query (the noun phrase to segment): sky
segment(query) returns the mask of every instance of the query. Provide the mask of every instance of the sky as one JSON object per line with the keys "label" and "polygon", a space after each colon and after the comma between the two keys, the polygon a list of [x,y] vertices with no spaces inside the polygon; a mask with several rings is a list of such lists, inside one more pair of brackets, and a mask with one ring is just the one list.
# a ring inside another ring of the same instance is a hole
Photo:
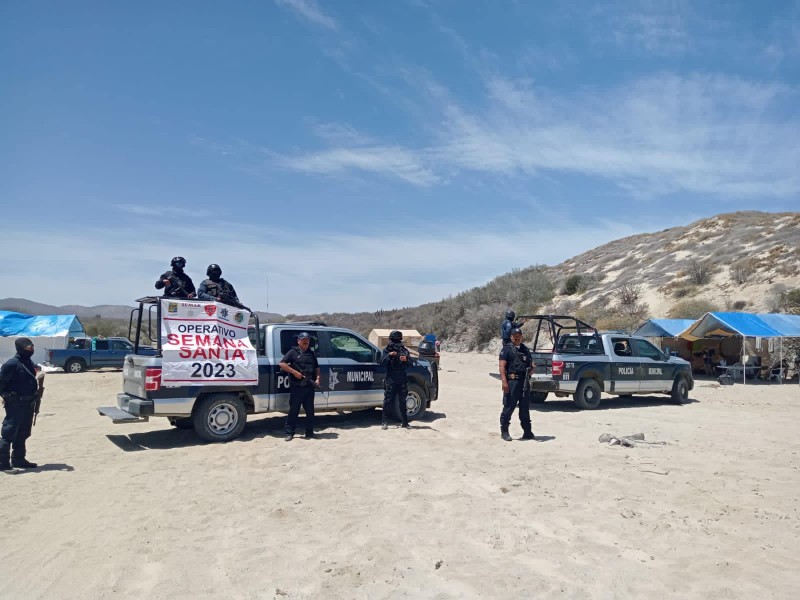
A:
{"label": "sky", "polygon": [[187,271],[199,285],[210,262],[219,263],[247,306],[284,314],[390,309],[435,301],[485,283],[514,268],[557,263],[619,237],[687,224],[704,217],[741,210],[798,211],[800,203],[800,1],[629,0],[604,2],[543,2],[516,0],[289,0],[133,2],[0,2],[0,203],[3,295],[52,304],[128,304],[149,292],[174,255],[187,257]]}

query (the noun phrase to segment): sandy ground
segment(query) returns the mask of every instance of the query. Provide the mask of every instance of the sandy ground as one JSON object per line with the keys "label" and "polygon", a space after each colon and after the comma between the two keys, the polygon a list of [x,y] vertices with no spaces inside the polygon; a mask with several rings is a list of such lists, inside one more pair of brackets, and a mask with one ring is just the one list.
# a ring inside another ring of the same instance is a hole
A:
{"label": "sandy ground", "polygon": [[[0,598],[545,598],[793,598],[800,587],[799,455],[800,385],[721,386],[700,381],[686,406],[674,406],[663,397],[628,400],[610,399],[597,411],[578,412],[568,401],[550,401],[534,414],[534,430],[543,441],[505,443],[499,439],[500,383],[488,374],[497,370],[493,355],[444,354],[441,395],[428,416],[409,431],[380,429],[380,411],[319,417],[319,440],[283,442],[282,416],[253,416],[242,438],[226,445],[209,445],[159,419],[140,425],[113,425],[93,409],[110,402],[120,387],[121,372],[48,375],[44,406],[29,446],[29,458],[46,465],[37,471],[0,474],[2,537],[0,544]],[[627,449],[597,443],[601,433],[639,433],[668,445]],[[512,435],[521,433],[515,420]]]}

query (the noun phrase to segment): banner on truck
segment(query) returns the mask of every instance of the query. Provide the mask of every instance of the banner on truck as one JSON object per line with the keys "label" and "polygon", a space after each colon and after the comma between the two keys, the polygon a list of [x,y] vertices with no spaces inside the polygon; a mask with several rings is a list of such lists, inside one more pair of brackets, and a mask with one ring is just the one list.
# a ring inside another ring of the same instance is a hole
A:
{"label": "banner on truck", "polygon": [[161,306],[162,386],[173,387],[192,385],[229,385],[233,383],[251,385],[258,384],[257,352],[253,347],[248,336],[248,327],[250,312],[219,303],[171,299],[162,299]]}

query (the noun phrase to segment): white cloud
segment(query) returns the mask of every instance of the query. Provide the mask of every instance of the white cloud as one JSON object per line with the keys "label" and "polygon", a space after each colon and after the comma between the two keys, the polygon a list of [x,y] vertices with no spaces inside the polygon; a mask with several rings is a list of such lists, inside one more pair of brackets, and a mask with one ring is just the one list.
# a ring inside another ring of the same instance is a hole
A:
{"label": "white cloud", "polygon": [[[137,297],[155,293],[154,282],[175,254],[187,257],[187,271],[199,285],[207,265],[213,262],[222,265],[224,276],[232,281],[244,303],[257,310],[267,309],[267,278],[269,282],[269,310],[284,314],[368,310],[420,305],[480,285],[511,269],[537,263],[554,264],[597,245],[633,233],[627,226],[600,222],[583,225],[558,224],[531,235],[521,224],[519,232],[455,229],[440,234],[408,233],[394,251],[387,251],[389,239],[380,232],[361,236],[330,235],[302,236],[249,224],[216,223],[216,227],[198,224],[190,228],[173,229],[149,220],[114,228],[88,229],[76,234],[59,230],[9,231],[4,234],[0,247],[5,256],[15,247],[30,247],[30,254],[17,255],[7,267],[14,275],[14,287],[28,299],[58,305],[130,304]],[[514,238],[514,257],[508,257],[508,240]]]}
{"label": "white cloud", "polygon": [[337,21],[323,12],[318,6],[315,0],[275,0],[278,6],[286,8],[290,10],[300,17],[315,25],[332,30],[338,30],[338,25]]}
{"label": "white cloud", "polygon": [[652,196],[680,192],[743,198],[758,197],[782,198],[800,193],[800,145],[795,141],[800,121],[790,107],[796,103],[799,90],[778,83],[749,81],[732,76],[696,74],[683,77],[668,73],[647,77],[613,88],[587,87],[573,90],[570,95],[558,95],[545,88],[537,88],[528,80],[513,80],[497,75],[487,78],[485,109],[468,111],[425,72],[406,70],[403,77],[421,93],[431,121],[439,126],[425,128],[434,133],[417,148],[388,146],[346,127],[336,127],[326,140],[335,147],[321,151],[278,158],[282,166],[303,172],[337,176],[358,171],[400,178],[416,186],[432,186],[445,180],[441,173],[464,172],[504,175],[578,174],[605,179],[630,194]]}
{"label": "white cloud", "polygon": [[359,146],[355,147],[341,147],[314,153],[295,156],[280,156],[276,159],[284,167],[295,171],[325,175],[341,175],[353,170],[397,178],[417,186],[429,186],[439,182],[439,177],[432,170],[423,164],[419,157],[412,152],[401,147],[383,146]]}

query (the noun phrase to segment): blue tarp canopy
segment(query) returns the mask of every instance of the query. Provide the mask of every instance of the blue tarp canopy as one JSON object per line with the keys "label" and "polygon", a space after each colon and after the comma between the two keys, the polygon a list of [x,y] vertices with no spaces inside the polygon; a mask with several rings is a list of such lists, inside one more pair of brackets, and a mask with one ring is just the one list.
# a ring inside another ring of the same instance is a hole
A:
{"label": "blue tarp canopy", "polygon": [[695,323],[695,319],[649,319],[634,332],[633,335],[645,337],[676,337],[682,332],[688,329],[691,325]]}
{"label": "blue tarp canopy", "polygon": [[9,337],[52,337],[61,336],[80,337],[85,335],[84,328],[76,315],[58,315],[36,316],[7,311],[0,311],[0,336]]}
{"label": "blue tarp canopy", "polygon": [[693,341],[701,338],[738,336],[751,337],[780,338],[785,337],[800,337],[800,315],[774,314],[756,314],[736,312],[713,312],[707,314],[680,333],[680,337]]}

